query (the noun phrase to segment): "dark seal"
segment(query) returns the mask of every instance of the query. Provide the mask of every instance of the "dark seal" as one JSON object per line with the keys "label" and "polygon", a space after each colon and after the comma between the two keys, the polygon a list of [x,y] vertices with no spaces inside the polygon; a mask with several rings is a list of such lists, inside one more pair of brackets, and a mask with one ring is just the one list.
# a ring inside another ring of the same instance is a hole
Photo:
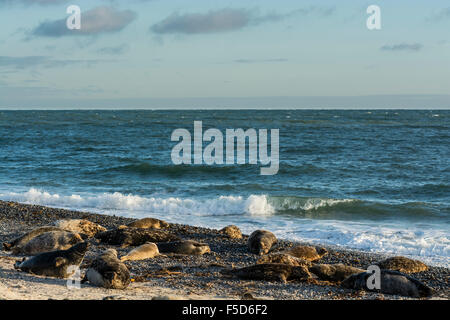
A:
{"label": "dark seal", "polygon": [[262,255],[266,254],[270,251],[272,247],[277,241],[277,239],[275,235],[269,231],[263,230],[256,230],[249,236],[247,244],[249,249],[251,253]]}
{"label": "dark seal", "polygon": [[381,270],[380,281],[380,290],[368,288],[367,283],[368,278],[373,274],[369,272],[364,272],[350,276],[341,283],[342,287],[356,290],[377,291],[385,294],[398,295],[417,298],[424,297],[429,297],[433,295],[433,290],[418,280],[400,272],[388,270]]}
{"label": "dark seal", "polygon": [[117,245],[122,247],[135,246],[139,246],[144,244],[147,242],[165,242],[179,240],[178,237],[164,230],[150,229],[134,228],[126,227],[124,228],[119,228],[99,233],[94,237],[98,239],[103,243],[111,245]]}
{"label": "dark seal", "polygon": [[60,278],[66,278],[72,275],[75,270],[70,270],[69,267],[79,267],[90,245],[88,242],[81,242],[66,250],[61,250],[42,253],[28,259],[18,262],[14,266],[15,268],[32,274]]}
{"label": "dark seal", "polygon": [[126,265],[117,258],[117,251],[113,249],[108,249],[95,259],[89,267],[82,282],[88,281],[93,285],[110,289],[126,289],[131,282],[130,273]]}

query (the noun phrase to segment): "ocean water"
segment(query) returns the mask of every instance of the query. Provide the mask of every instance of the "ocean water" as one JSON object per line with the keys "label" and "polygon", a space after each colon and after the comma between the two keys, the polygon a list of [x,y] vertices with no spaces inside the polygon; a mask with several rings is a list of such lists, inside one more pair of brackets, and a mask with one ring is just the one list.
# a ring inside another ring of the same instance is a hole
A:
{"label": "ocean water", "polygon": [[[280,238],[305,241],[361,250],[414,257],[435,265],[450,266],[450,111],[374,110],[319,110],[248,110],[94,111],[0,111],[0,199],[132,217],[152,216],[173,222],[220,228],[228,224],[236,224],[247,234],[258,227],[273,231]],[[195,120],[202,120],[204,128],[217,128],[224,132],[226,128],[280,129],[280,169],[276,176],[261,176],[259,165],[173,165],[170,156],[172,148],[176,143],[170,140],[172,130],[185,127],[192,133]]]}

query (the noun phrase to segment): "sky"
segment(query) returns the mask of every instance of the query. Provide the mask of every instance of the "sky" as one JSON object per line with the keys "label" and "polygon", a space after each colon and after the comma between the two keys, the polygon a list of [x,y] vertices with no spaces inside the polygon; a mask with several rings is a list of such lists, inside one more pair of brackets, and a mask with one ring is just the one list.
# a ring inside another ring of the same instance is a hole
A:
{"label": "sky", "polygon": [[[303,108],[450,108],[450,4],[448,0],[389,0],[385,1],[331,0],[314,1],[272,0],[219,1],[193,0],[0,0],[0,109],[50,108],[207,108],[226,107]],[[81,30],[69,30],[66,26],[68,5],[78,5],[81,9]],[[369,15],[366,11],[369,5],[378,5],[381,10],[381,30],[369,30],[365,24]]]}

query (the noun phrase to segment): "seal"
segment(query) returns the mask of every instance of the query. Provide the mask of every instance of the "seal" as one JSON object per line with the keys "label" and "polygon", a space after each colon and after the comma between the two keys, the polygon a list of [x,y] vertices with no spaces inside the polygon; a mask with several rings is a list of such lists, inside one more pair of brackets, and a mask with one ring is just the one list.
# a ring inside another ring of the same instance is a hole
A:
{"label": "seal", "polygon": [[36,228],[29,232],[15,239],[8,243],[8,242],[3,243],[3,247],[5,251],[10,251],[14,247],[22,247],[32,239],[35,237],[47,232],[52,231],[65,231],[60,228],[53,226],[42,226],[44,227],[40,227]]}
{"label": "seal", "polygon": [[159,251],[157,245],[153,243],[148,242],[132,250],[126,255],[121,257],[119,261],[132,261],[143,260],[151,258],[153,258],[158,255],[159,255]]}
{"label": "seal", "polygon": [[242,239],[242,235],[241,231],[237,226],[233,225],[229,225],[219,230],[219,233],[226,235],[228,238],[233,239]]}
{"label": "seal", "polygon": [[83,283],[87,281],[93,285],[109,289],[124,289],[128,287],[131,281],[130,277],[130,273],[126,265],[117,258],[117,251],[113,249],[108,249],[98,256],[91,264],[88,269],[82,282]]}
{"label": "seal", "polygon": [[163,243],[158,243],[158,248],[161,253],[170,253],[190,255],[202,255],[206,253],[210,253],[211,252],[210,248],[207,244],[201,243],[191,240],[182,240],[178,241]]}
{"label": "seal", "polygon": [[404,273],[415,273],[424,271],[428,270],[428,266],[421,262],[422,261],[415,260],[400,256],[395,256],[397,257],[392,257],[376,263],[381,269],[385,269],[389,270],[398,271]]}
{"label": "seal", "polygon": [[274,244],[277,243],[277,239],[275,235],[269,231],[265,230],[256,230],[249,236],[247,244],[250,252],[255,254],[262,255],[267,254],[271,249]]}
{"label": "seal", "polygon": [[283,264],[277,264],[270,263],[266,264],[258,264],[246,267],[229,270],[224,270],[223,273],[233,275],[241,279],[250,280],[280,281],[286,283],[288,280],[305,281],[312,279],[312,276],[306,267],[302,266],[294,266]]}
{"label": "seal", "polygon": [[31,258],[22,260],[21,262],[16,262],[13,268],[36,275],[39,275],[60,278],[66,278],[72,275],[76,271],[68,267],[79,267],[90,245],[88,242],[81,242],[66,250],[61,250],[43,253],[37,255]]}
{"label": "seal", "polygon": [[348,277],[354,274],[358,274],[366,270],[345,265],[340,263],[338,264],[317,264],[310,267],[309,271],[316,275],[319,279],[332,282],[340,282],[344,280]]}
{"label": "seal", "polygon": [[298,258],[304,259],[310,261],[315,261],[320,259],[329,252],[324,248],[319,247],[317,248],[309,246],[305,246],[299,245],[284,251],[283,252]]}
{"label": "seal", "polygon": [[90,238],[95,236],[97,233],[106,231],[107,229],[100,225],[85,219],[62,219],[64,220],[59,220],[53,223],[55,226],[60,228],[64,230],[76,233],[83,234]]}
{"label": "seal", "polygon": [[159,229],[166,228],[170,226],[169,223],[165,222],[165,221],[154,218],[144,218],[139,220],[138,220],[131,223],[127,225],[128,227],[139,228],[147,229],[150,228]]}
{"label": "seal", "polygon": [[[380,277],[380,292],[385,294],[398,295],[417,298],[424,297],[429,297],[433,295],[433,290],[418,280],[400,272],[396,271],[382,269]],[[373,274],[369,272],[365,272],[352,275],[345,279],[341,284],[342,287],[350,289],[372,291],[379,291],[375,289],[369,289],[367,286],[367,279]]]}
{"label": "seal", "polygon": [[103,243],[111,245],[117,245],[123,248],[130,246],[139,246],[148,242],[163,242],[179,240],[178,237],[164,230],[148,229],[137,228],[127,227],[128,228],[119,227],[119,228],[103,232],[96,234],[95,238],[99,239]]}
{"label": "seal", "polygon": [[258,259],[256,263],[259,264],[275,263],[280,264],[285,264],[293,266],[304,266],[309,268],[313,265],[310,261],[303,259],[294,257],[290,255],[283,253],[273,253],[271,254],[262,256],[260,259]]}
{"label": "seal", "polygon": [[50,231],[41,234],[31,239],[25,243],[23,242],[19,245],[10,249],[15,254],[34,255],[50,251],[60,250],[64,250],[68,249],[74,245],[78,243],[83,241],[79,234],[71,232],[63,231]]}

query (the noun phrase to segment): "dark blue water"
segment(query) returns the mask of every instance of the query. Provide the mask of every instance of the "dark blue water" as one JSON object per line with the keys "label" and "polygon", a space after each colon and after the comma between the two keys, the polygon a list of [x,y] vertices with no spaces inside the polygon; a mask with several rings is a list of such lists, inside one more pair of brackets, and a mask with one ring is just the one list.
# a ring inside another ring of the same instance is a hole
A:
{"label": "dark blue water", "polygon": [[[448,264],[450,252],[449,224],[450,218],[450,111],[374,110],[370,111],[250,110],[205,111],[0,111],[0,198],[47,205],[131,216],[153,215],[167,220],[216,227],[231,223],[237,224],[246,232],[258,226],[272,230],[281,237],[331,244],[359,249],[419,256],[437,264]],[[260,165],[173,165],[170,156],[172,148],[176,143],[170,140],[172,130],[186,127],[192,134],[194,120],[203,121],[204,130],[215,127],[225,133],[226,128],[280,129],[280,170],[275,176],[260,176]]]}

